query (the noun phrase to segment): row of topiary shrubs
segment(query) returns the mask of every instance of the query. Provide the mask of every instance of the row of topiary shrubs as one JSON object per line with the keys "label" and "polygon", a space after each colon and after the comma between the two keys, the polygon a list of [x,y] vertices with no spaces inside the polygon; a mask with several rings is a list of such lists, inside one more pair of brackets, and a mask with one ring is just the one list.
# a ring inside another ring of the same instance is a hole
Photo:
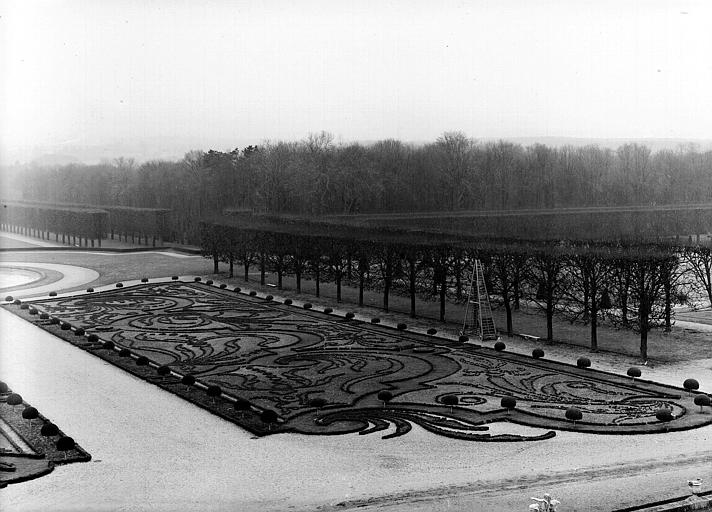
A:
{"label": "row of topiary shrubs", "polygon": [[[32,422],[40,417],[39,411],[34,407],[24,403],[23,399],[20,394],[11,392],[8,386],[5,382],[0,382],[0,395],[6,395],[5,402],[12,407],[14,412],[17,406],[24,406],[21,415],[23,419],[27,420],[30,428],[32,427]],[[56,437],[55,442],[55,448],[59,451],[64,453],[64,458],[67,459],[67,452],[73,450],[76,446],[75,441],[70,437],[62,434],[57,426],[48,420],[45,420],[40,430],[41,436],[49,438]]]}

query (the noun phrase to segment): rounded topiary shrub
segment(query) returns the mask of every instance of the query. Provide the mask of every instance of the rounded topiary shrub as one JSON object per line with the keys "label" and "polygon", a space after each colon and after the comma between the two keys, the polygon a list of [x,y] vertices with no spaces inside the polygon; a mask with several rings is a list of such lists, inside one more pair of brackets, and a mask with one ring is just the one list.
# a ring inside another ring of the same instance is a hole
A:
{"label": "rounded topiary shrub", "polygon": [[38,418],[39,414],[38,410],[35,407],[29,406],[23,410],[22,415],[23,419],[32,420]]}
{"label": "rounded topiary shrub", "polygon": [[402,331],[407,329],[407,324],[403,323],[398,323],[397,325],[397,329]]}
{"label": "rounded topiary shrub", "polygon": [[381,322],[380,318],[376,317],[375,317],[370,320],[370,322],[373,324],[379,324]]}
{"label": "rounded topiary shrub", "polygon": [[194,282],[200,282],[202,281],[201,277],[195,277],[194,280]]}
{"label": "rounded topiary shrub", "polygon": [[469,341],[469,337],[465,335],[460,335],[458,339],[458,342],[461,343],[465,343]]}
{"label": "rounded topiary shrub", "polygon": [[545,354],[544,350],[540,348],[537,348],[532,351],[532,357],[536,359],[543,358]]}
{"label": "rounded topiary shrub", "polygon": [[249,294],[249,295],[253,297],[257,295],[257,292],[253,290],[254,291],[250,291]]}
{"label": "rounded topiary shrub", "polygon": [[313,307],[311,303],[304,303],[303,306],[304,309],[308,309],[307,310],[312,308]]}
{"label": "rounded topiary shrub", "polygon": [[172,276],[171,279],[174,280],[178,280],[179,278],[179,276]]}
{"label": "rounded topiary shrub", "polygon": [[327,403],[326,399],[325,399],[321,397],[315,397],[317,398],[310,399],[308,402],[308,406],[311,407],[319,409],[323,408]]}
{"label": "rounded topiary shrub", "polygon": [[213,285],[213,280],[210,280],[210,279],[206,281],[206,284],[209,285]]}
{"label": "rounded topiary shrub", "polygon": [[656,414],[656,418],[661,422],[666,423],[673,420],[675,418],[674,417],[671,410],[666,408],[662,408],[657,410]]}
{"label": "rounded topiary shrub", "polygon": [[274,297],[272,296],[274,295],[269,294],[264,297],[264,300],[268,301],[272,301]]}
{"label": "rounded topiary shrub", "polygon": [[323,309],[323,313],[326,314],[331,314],[333,311],[333,309],[329,307],[327,307]]}
{"label": "rounded topiary shrub", "polygon": [[383,390],[378,393],[377,398],[383,403],[384,409],[386,404],[386,403],[393,399],[393,395],[391,392],[387,390]]}
{"label": "rounded topiary shrub", "polygon": [[20,394],[16,393],[12,393],[6,398],[6,403],[14,407],[23,403],[23,400]]}
{"label": "rounded topiary shrub", "polygon": [[427,334],[430,335],[434,335],[438,332],[437,329],[433,328],[430,328],[427,330]]}
{"label": "rounded topiary shrub", "polygon": [[710,406],[712,402],[712,400],[709,395],[701,394],[694,397],[694,404],[700,406],[700,412],[702,412],[702,408],[706,406]]}
{"label": "rounded topiary shrub", "polygon": [[250,403],[247,401],[243,399],[237,399],[234,404],[234,409],[242,414],[246,411],[250,410]]}
{"label": "rounded topiary shrub", "polygon": [[233,290],[234,293],[239,293],[241,292],[241,288],[239,287],[235,287]]}
{"label": "rounded topiary shrub", "polygon": [[55,436],[59,434],[59,428],[54,424],[50,422],[46,422],[42,427],[40,432],[42,436],[47,437],[51,437]]}
{"label": "rounded topiary shrub", "polygon": [[98,335],[94,334],[89,334],[87,338],[89,342],[98,342],[99,340],[99,339]]}
{"label": "rounded topiary shrub", "polygon": [[49,296],[52,297],[53,297],[57,296],[57,292],[55,291],[51,291],[50,293],[49,291]]}
{"label": "rounded topiary shrub", "polygon": [[90,293],[94,292],[94,288],[90,288],[92,287],[88,288],[85,290],[89,293]]}
{"label": "rounded topiary shrub", "polygon": [[29,311],[28,311],[30,315],[37,315],[39,313],[37,309],[35,308],[29,308]]}
{"label": "rounded topiary shrub", "polygon": [[220,397],[222,394],[222,390],[220,386],[216,385],[211,385],[207,387],[206,391],[207,395],[213,398]]}
{"label": "rounded topiary shrub", "polygon": [[64,322],[66,323],[62,323],[60,327],[62,331],[63,330],[70,330],[71,328],[71,324]]}
{"label": "rounded topiary shrub", "polygon": [[39,315],[39,318],[44,320],[49,319],[49,314],[45,312],[44,312]]}
{"label": "rounded topiary shrub", "polygon": [[124,357],[130,357],[131,355],[131,354],[130,350],[126,348],[122,348],[119,352],[119,356]]}
{"label": "rounded topiary shrub", "polygon": [[4,382],[0,381],[0,394],[5,394],[9,392],[9,386]]}
{"label": "rounded topiary shrub", "polygon": [[272,424],[276,423],[278,419],[278,416],[276,412],[271,410],[265,410],[260,414],[260,418],[262,422],[268,425],[268,429],[271,430]]}
{"label": "rounded topiary shrub", "polygon": [[500,341],[495,343],[494,348],[497,351],[504,351],[506,347],[505,343]]}
{"label": "rounded topiary shrub", "polygon": [[24,303],[20,305],[20,309],[24,310],[28,310],[29,308],[29,304],[25,303]]}
{"label": "rounded topiary shrub", "polygon": [[699,382],[695,379],[689,378],[684,381],[683,384],[684,389],[685,389],[689,392],[694,391],[699,389]]}
{"label": "rounded topiary shrub", "polygon": [[80,328],[75,329],[75,330],[74,334],[77,336],[82,336],[86,333],[85,332],[84,328],[78,327]]}
{"label": "rounded topiary shrub", "polygon": [[282,302],[286,305],[291,305],[293,303],[292,299],[287,298]]}
{"label": "rounded topiary shrub", "polygon": [[19,299],[15,299],[13,302],[14,305],[21,305],[22,303],[23,302]]}
{"label": "rounded topiary shrub", "polygon": [[627,375],[633,378],[634,379],[640,377],[641,377],[642,373],[640,369],[636,367],[632,367],[627,370]]}
{"label": "rounded topiary shrub", "polygon": [[507,409],[508,412],[512,410],[516,407],[516,403],[517,403],[515,398],[510,396],[506,396],[501,399],[500,404],[502,408]]}
{"label": "rounded topiary shrub", "polygon": [[459,400],[458,396],[454,395],[446,395],[442,397],[441,402],[445,405],[449,406],[450,408],[450,412],[454,411],[453,410],[453,407],[459,404]]}
{"label": "rounded topiary shrub", "polygon": [[165,376],[170,374],[171,372],[170,368],[168,366],[164,365],[157,367],[157,373],[160,375]]}
{"label": "rounded topiary shrub", "polygon": [[52,317],[49,323],[53,325],[58,325],[60,323],[60,319],[56,317]]}
{"label": "rounded topiary shrub", "polygon": [[120,283],[116,283],[115,287],[117,288],[121,288],[123,287],[123,283],[119,282]]}
{"label": "rounded topiary shrub", "polygon": [[65,453],[65,460],[66,458],[66,452],[74,449],[76,445],[74,440],[71,437],[65,436],[59,438],[56,444],[56,449]]}
{"label": "rounded topiary shrub", "polygon": [[566,410],[565,415],[566,419],[567,419],[574,422],[579,421],[582,419],[583,415],[582,411],[574,407],[571,407]]}
{"label": "rounded topiary shrub", "polygon": [[143,283],[147,283],[149,280],[149,279],[145,277],[141,279],[142,284]]}
{"label": "rounded topiary shrub", "polygon": [[112,350],[115,348],[115,344],[113,341],[109,340],[103,343],[103,346],[105,349]]}
{"label": "rounded topiary shrub", "polygon": [[578,358],[576,363],[577,367],[582,368],[587,368],[591,366],[591,362],[589,358],[585,357],[582,357]]}
{"label": "rounded topiary shrub", "polygon": [[185,374],[181,379],[181,383],[187,386],[191,386],[195,384],[196,380],[194,376],[190,374]]}
{"label": "rounded topiary shrub", "polygon": [[221,289],[225,289],[227,288],[227,284],[223,283],[219,285],[220,290]]}
{"label": "rounded topiary shrub", "polygon": [[6,296],[5,299],[6,302],[12,302],[14,298],[13,297],[13,296],[8,295],[10,296]]}
{"label": "rounded topiary shrub", "polygon": [[149,363],[149,359],[145,356],[139,356],[136,360],[136,365],[141,366],[147,366]]}

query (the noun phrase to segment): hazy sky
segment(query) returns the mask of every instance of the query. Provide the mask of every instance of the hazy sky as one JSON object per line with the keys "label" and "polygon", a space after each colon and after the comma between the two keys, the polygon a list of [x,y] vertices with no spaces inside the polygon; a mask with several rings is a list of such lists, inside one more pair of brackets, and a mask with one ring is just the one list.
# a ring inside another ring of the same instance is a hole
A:
{"label": "hazy sky", "polygon": [[0,151],[31,146],[77,146],[167,136],[206,145],[215,140],[301,139],[310,132],[327,130],[344,140],[402,139],[431,141],[444,131],[461,130],[474,137],[538,136],[712,138],[712,2],[702,1],[461,1],[234,1],[118,0],[50,1],[7,0],[0,2]]}

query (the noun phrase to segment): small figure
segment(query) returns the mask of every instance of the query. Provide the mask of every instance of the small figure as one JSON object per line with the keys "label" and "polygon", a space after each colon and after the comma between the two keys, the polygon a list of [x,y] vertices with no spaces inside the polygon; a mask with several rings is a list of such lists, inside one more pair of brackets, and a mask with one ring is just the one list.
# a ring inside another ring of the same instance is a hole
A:
{"label": "small figure", "polygon": [[556,512],[556,507],[560,504],[560,500],[552,499],[551,494],[545,493],[542,498],[537,498],[533,497],[529,498],[537,503],[529,504],[529,512]]}

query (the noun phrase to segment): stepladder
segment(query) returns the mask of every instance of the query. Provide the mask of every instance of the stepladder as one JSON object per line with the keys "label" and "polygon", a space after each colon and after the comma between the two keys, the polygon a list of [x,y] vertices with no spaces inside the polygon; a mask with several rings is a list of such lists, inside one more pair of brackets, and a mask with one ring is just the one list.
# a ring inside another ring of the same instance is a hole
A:
{"label": "stepladder", "polygon": [[483,266],[478,258],[474,262],[471,275],[468,283],[466,307],[461,334],[478,336],[483,341],[493,341],[498,339],[497,331],[493,317],[485,280]]}

